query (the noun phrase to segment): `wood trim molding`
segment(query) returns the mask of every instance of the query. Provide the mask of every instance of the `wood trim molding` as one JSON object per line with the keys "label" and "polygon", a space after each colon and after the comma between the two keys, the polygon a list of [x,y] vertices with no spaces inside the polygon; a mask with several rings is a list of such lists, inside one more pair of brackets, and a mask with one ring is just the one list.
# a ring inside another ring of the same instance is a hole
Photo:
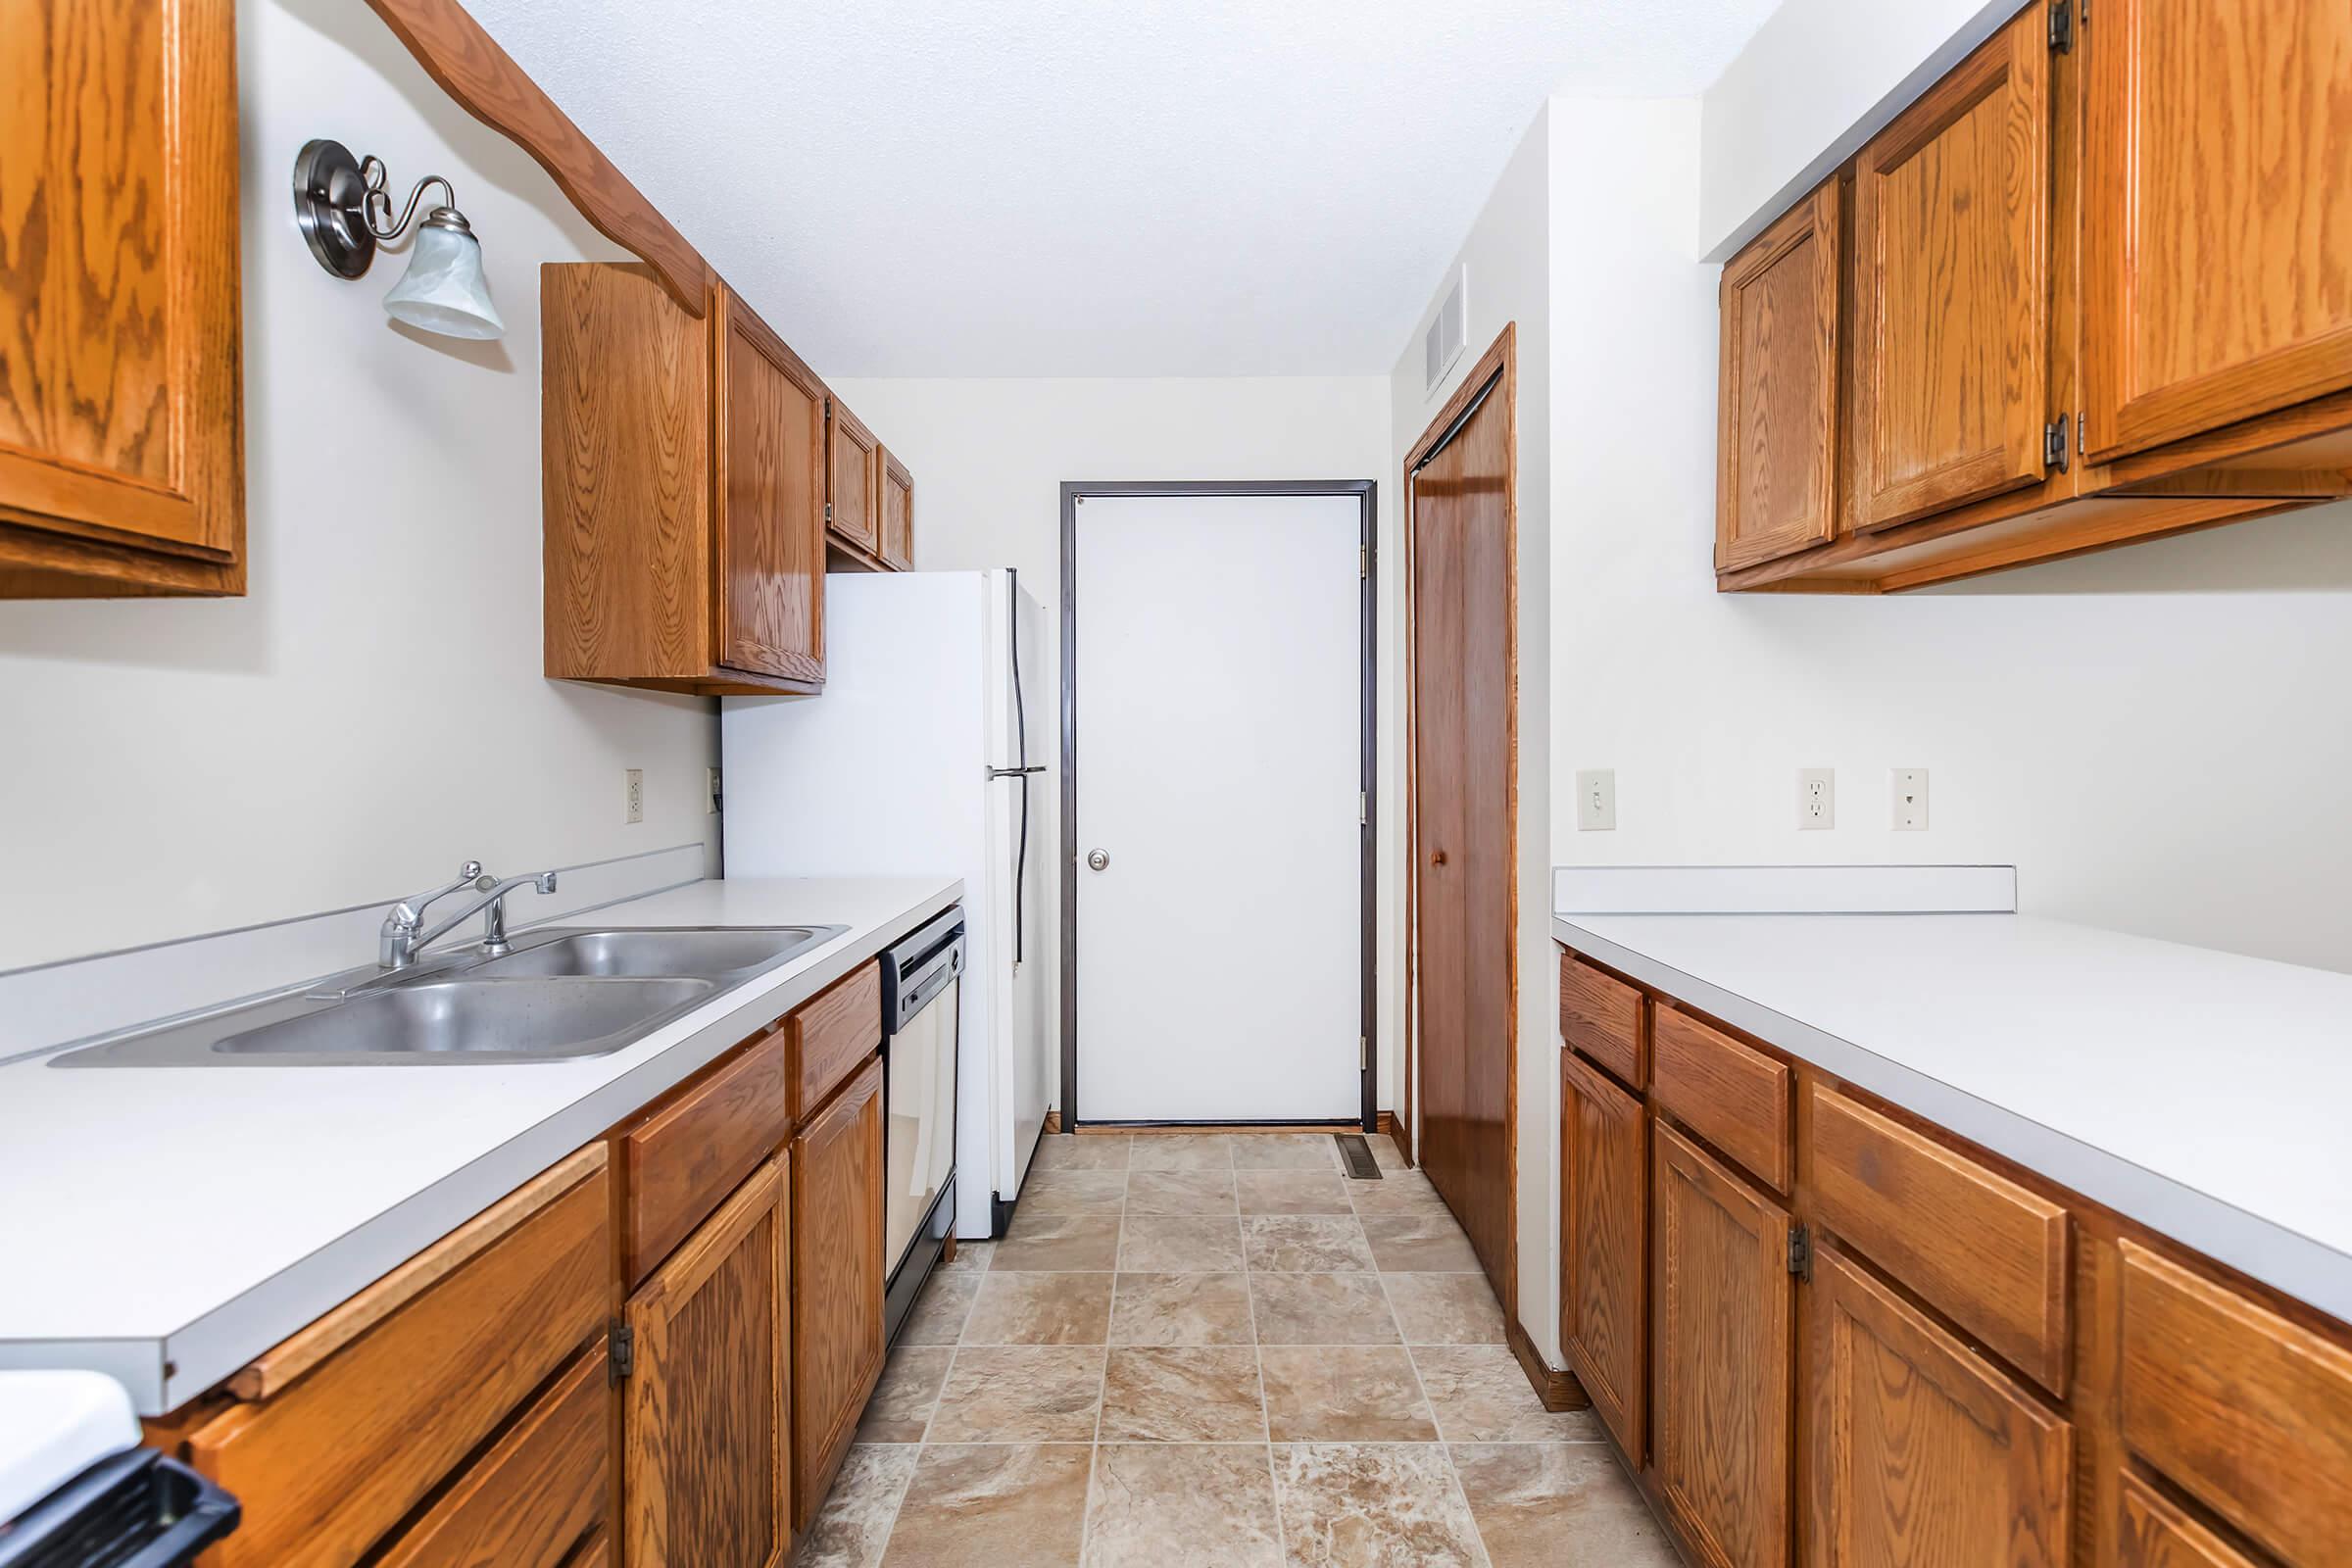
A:
{"label": "wood trim molding", "polygon": [[1529,1379],[1532,1389],[1546,1411],[1559,1412],[1589,1408],[1591,1400],[1573,1372],[1550,1367],[1512,1312],[1505,1310],[1506,1343]]}
{"label": "wood trim molding", "polygon": [[697,319],[705,318],[715,274],[702,256],[456,0],[367,0],[369,6],[445,92],[471,115],[517,145],[540,166],[594,227],[646,263],[684,311]]}
{"label": "wood trim molding", "polygon": [[453,1273],[609,1163],[608,1145],[600,1139],[573,1152],[469,1221],[260,1356],[228,1380],[227,1390],[239,1399],[258,1402],[275,1396],[433,1285]]}

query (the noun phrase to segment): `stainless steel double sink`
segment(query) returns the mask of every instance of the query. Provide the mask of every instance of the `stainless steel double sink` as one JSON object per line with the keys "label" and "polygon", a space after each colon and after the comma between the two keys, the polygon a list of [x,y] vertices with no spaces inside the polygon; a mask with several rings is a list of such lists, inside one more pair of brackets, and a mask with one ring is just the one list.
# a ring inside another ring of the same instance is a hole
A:
{"label": "stainless steel double sink", "polygon": [[720,992],[777,966],[843,932],[846,926],[621,928],[548,928],[515,935],[510,952],[494,957],[474,948],[428,956],[412,967],[387,971],[369,966],[241,1004],[122,1033],[53,1056],[49,1064],[65,1068],[544,1062],[599,1056],[619,1051]]}

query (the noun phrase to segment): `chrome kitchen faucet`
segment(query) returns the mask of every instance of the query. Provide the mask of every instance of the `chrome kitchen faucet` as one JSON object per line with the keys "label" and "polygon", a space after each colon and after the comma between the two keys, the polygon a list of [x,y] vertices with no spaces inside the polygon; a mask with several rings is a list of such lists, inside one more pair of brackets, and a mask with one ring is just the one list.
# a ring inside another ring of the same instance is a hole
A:
{"label": "chrome kitchen faucet", "polygon": [[[416,963],[418,953],[477,911],[485,913],[484,937],[479,949],[485,956],[500,957],[512,951],[505,932],[505,899],[510,893],[530,884],[543,896],[555,893],[559,881],[554,870],[501,880],[484,872],[479,860],[467,860],[462,865],[459,876],[447,885],[403,899],[387,914],[380,930],[379,964],[385,969],[402,969]],[[455,912],[428,930],[419,930],[424,910],[436,901],[469,887],[475,895]]]}

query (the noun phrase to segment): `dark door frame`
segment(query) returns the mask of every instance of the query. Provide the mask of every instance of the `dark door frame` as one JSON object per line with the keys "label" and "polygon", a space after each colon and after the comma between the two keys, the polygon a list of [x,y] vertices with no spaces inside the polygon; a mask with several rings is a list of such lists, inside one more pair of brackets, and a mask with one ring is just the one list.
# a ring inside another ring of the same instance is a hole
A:
{"label": "dark door frame", "polygon": [[1060,487],[1061,934],[1061,1094],[1064,1130],[1078,1128],[1077,1002],[1077,769],[1075,526],[1078,507],[1088,497],[1273,496],[1352,496],[1359,501],[1362,573],[1359,585],[1359,777],[1363,806],[1360,813],[1359,1008],[1360,1131],[1370,1134],[1377,1126],[1374,1035],[1377,792],[1376,769],[1376,481],[1363,480],[1168,481],[1064,481]]}

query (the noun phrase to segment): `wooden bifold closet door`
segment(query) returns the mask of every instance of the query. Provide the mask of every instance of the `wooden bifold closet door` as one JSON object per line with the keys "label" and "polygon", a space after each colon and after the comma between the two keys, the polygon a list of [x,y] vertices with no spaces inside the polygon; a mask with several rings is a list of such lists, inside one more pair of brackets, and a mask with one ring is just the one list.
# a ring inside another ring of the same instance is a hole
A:
{"label": "wooden bifold closet door", "polygon": [[1417,1154],[1429,1178],[1462,1224],[1488,1276],[1507,1300],[1512,1285],[1512,1180],[1509,1128],[1512,1029],[1513,856],[1511,701],[1512,406],[1506,337],[1464,385],[1493,388],[1411,477],[1412,694],[1415,835],[1417,1060],[1421,1129]]}

